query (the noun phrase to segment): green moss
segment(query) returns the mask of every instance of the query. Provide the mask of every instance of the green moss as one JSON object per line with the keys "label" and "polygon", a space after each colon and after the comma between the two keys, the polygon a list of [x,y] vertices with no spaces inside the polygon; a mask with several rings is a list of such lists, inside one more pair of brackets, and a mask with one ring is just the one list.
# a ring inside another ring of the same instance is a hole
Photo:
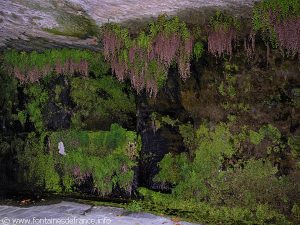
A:
{"label": "green moss", "polygon": [[64,13],[64,14],[57,17],[57,21],[59,24],[59,26],[54,28],[45,28],[44,30],[50,33],[57,35],[69,36],[81,38],[86,38],[90,36],[95,36],[99,33],[99,29],[95,22],[90,18],[88,18],[84,16],[71,14],[69,13]]}

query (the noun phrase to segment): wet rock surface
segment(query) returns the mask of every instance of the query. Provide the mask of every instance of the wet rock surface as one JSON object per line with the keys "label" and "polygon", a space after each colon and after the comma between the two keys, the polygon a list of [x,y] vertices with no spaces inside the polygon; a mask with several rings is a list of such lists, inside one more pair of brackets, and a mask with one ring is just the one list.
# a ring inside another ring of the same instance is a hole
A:
{"label": "wet rock surface", "polygon": [[[172,225],[175,223],[169,218],[157,216],[147,213],[129,213],[120,208],[110,207],[94,206],[64,201],[57,204],[53,204],[40,206],[35,206],[24,208],[10,206],[0,205],[0,224],[6,225],[11,224],[91,224],[132,225],[157,225],[161,224],[168,225]],[[178,225],[192,225],[192,223],[182,222],[177,222]],[[53,223],[46,223],[47,221],[51,222],[52,219]],[[69,223],[65,222],[69,221]]]}
{"label": "wet rock surface", "polygon": [[107,22],[122,22],[130,20],[155,17],[162,13],[173,14],[183,10],[206,10],[209,8],[226,9],[245,16],[243,8],[248,8],[253,6],[254,0],[214,0],[210,1],[206,0],[183,0],[185,1],[169,0],[165,1],[159,0],[144,1],[134,0],[127,1],[123,0],[7,0],[0,1],[0,48],[16,48],[22,50],[26,50],[61,47],[77,47],[88,48],[98,50],[97,40],[94,35],[95,24],[100,25]]}

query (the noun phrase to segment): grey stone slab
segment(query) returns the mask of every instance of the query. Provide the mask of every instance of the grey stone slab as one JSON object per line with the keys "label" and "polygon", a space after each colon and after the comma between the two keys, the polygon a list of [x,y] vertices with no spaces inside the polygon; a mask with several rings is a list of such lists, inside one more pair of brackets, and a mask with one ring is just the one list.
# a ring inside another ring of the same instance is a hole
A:
{"label": "grey stone slab", "polygon": [[0,211],[7,208],[7,206],[0,206]]}
{"label": "grey stone slab", "polygon": [[20,208],[18,209],[14,209],[13,211],[9,212],[4,215],[1,216],[6,217],[10,217],[8,218],[15,216],[19,216],[27,212],[28,212],[28,210],[24,208]]}
{"label": "grey stone slab", "polygon": [[73,208],[71,209],[66,211],[66,213],[71,214],[83,215],[84,214],[86,210],[81,208]]}
{"label": "grey stone slab", "polygon": [[149,213],[132,213],[128,215],[128,217],[139,218],[151,219],[155,219],[158,217],[154,215]]}
{"label": "grey stone slab", "polygon": [[55,212],[63,213],[69,210],[74,209],[70,206],[66,206],[62,205],[62,206],[55,207],[48,211]]}
{"label": "grey stone slab", "polygon": [[13,207],[8,207],[10,208],[7,208],[1,211],[0,214],[0,218],[4,216],[2,215],[5,215],[6,214],[14,211],[18,209]]}
{"label": "grey stone slab", "polygon": [[40,211],[28,210],[28,211],[23,213],[19,215],[12,216],[13,218],[26,219],[30,219],[34,217],[40,213]]}
{"label": "grey stone slab", "polygon": [[[161,224],[168,225],[174,225],[170,218],[158,216],[147,213],[136,213],[126,214],[124,209],[112,207],[92,207],[89,205],[80,204],[71,202],[63,202],[51,205],[43,206],[36,206],[25,208],[15,207],[1,206],[3,216],[9,216],[9,218],[22,219],[27,219],[33,222],[34,217],[35,219],[34,225],[35,224],[45,224],[45,219],[48,219],[54,221],[59,219],[75,221],[75,219],[81,219],[86,221],[91,219],[98,224],[123,225],[157,225]],[[184,225],[193,225],[190,223],[184,222],[180,222],[177,224]],[[87,212],[83,214],[87,209],[92,209]],[[0,225],[1,225],[1,215],[0,217]],[[41,219],[39,223],[37,223],[39,219]]]}
{"label": "grey stone slab", "polygon": [[1,212],[6,210],[10,208],[14,208],[12,207],[6,206],[2,206],[0,209],[0,215],[1,213]]}
{"label": "grey stone slab", "polygon": [[89,213],[90,215],[97,214],[106,215],[115,216],[119,216],[125,213],[125,210],[120,208],[110,207],[93,207]]}

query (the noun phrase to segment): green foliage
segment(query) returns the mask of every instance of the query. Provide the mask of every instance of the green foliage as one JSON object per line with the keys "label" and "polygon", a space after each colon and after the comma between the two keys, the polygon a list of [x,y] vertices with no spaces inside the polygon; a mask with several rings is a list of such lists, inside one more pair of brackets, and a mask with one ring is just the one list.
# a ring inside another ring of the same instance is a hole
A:
{"label": "green foliage", "polygon": [[196,136],[194,131],[194,127],[190,124],[183,124],[179,126],[179,130],[181,137],[182,135],[183,141],[185,145],[190,151],[190,152],[194,152],[194,151],[197,146],[197,141]]}
{"label": "green foliage", "polygon": [[37,137],[35,133],[30,133],[27,138],[25,147],[23,152],[18,152],[18,161],[20,162],[22,170],[24,171],[24,177],[27,183],[32,184],[32,188],[45,188],[49,191],[59,192],[62,190],[60,184],[60,180],[58,172],[55,170],[54,155],[45,153],[44,148],[43,136],[40,138]]}
{"label": "green foliage", "polygon": [[264,134],[260,133],[261,132],[256,132],[251,130],[249,133],[249,138],[251,143],[256,145],[259,144],[260,144],[260,143],[264,138]]}
{"label": "green foliage", "polygon": [[26,122],[27,116],[26,112],[22,111],[19,111],[17,115],[18,119],[22,125],[24,128],[24,126]]}
{"label": "green foliage", "polygon": [[300,219],[300,208],[296,203],[294,206],[293,204],[292,212],[293,214],[296,218]]}
{"label": "green foliage", "polygon": [[56,85],[55,88],[54,93],[55,91],[55,101],[59,102],[60,96],[63,89],[63,86],[59,85]]}
{"label": "green foliage", "polygon": [[270,124],[263,126],[258,130],[260,131],[256,132],[251,130],[249,132],[249,138],[251,143],[256,145],[261,143],[261,142],[264,138],[268,138],[272,140],[273,140],[274,143],[279,143],[281,136],[281,134],[279,130],[275,127]]}
{"label": "green foliage", "polygon": [[1,63],[0,66],[0,116],[4,116],[8,118],[13,114],[12,112],[14,107],[17,103],[17,92],[16,94],[17,86],[17,81],[6,73],[3,69]]}
{"label": "green foliage", "polygon": [[234,73],[238,72],[239,69],[237,65],[236,64],[232,64],[228,62],[226,62],[224,68],[226,73]]}
{"label": "green foliage", "polygon": [[72,118],[72,121],[75,128],[85,127],[86,119],[91,118],[97,118],[103,121],[107,121],[112,120],[113,122],[117,122],[121,124],[128,122],[130,114],[135,114],[135,103],[134,96],[130,92],[126,94],[126,88],[125,84],[120,84],[116,79],[111,76],[105,76],[99,79],[89,79],[73,78],[71,81],[71,97],[75,104],[76,104],[76,108]]}
{"label": "green foliage", "polygon": [[186,173],[188,168],[189,170],[189,162],[187,159],[187,155],[185,154],[181,154],[177,156],[174,156],[170,153],[169,153],[165,155],[165,156],[159,164],[159,166],[161,169],[159,173],[154,179],[154,181],[159,182],[166,183],[177,184],[184,178],[183,173],[183,169]]}
{"label": "green foliage", "polygon": [[149,26],[150,28],[149,35],[151,38],[155,38],[160,32],[162,32],[167,35],[171,35],[175,33],[177,33],[185,39],[189,38],[190,37],[190,33],[185,23],[180,21],[178,17],[175,17],[171,19],[168,19],[166,15],[163,15],[158,18],[157,22],[151,22]]}
{"label": "green foliage", "polygon": [[236,206],[230,207],[215,205],[205,202],[197,202],[192,199],[188,200],[181,200],[169,194],[164,194],[152,191],[145,188],[139,188],[139,193],[144,197],[144,201],[139,203],[143,210],[160,214],[168,214],[172,213],[173,216],[177,216],[183,219],[187,219],[201,223],[208,224],[254,224],[276,224],[280,225],[285,224],[290,224],[283,215],[271,209],[266,205],[260,204],[252,210],[242,207]]}
{"label": "green foliage", "polygon": [[[261,127],[258,132],[250,130],[246,127],[236,134],[231,133],[229,126],[230,124],[219,123],[213,127],[209,128],[206,124],[202,124],[196,130],[189,124],[180,126],[180,132],[184,138],[184,142],[189,149],[189,153],[182,153],[178,155],[174,155],[170,153],[165,156],[159,164],[160,171],[154,179],[154,181],[173,185],[172,194],[168,195],[163,195],[159,193],[150,193],[150,200],[145,197],[145,201],[149,201],[158,206],[159,210],[164,210],[167,204],[172,211],[178,213],[178,216],[184,216],[202,222],[229,224],[262,224],[269,223],[278,224],[282,223],[287,224],[286,218],[278,212],[285,212],[295,200],[290,196],[295,187],[288,178],[277,176],[278,169],[267,159],[248,159],[244,161],[239,160],[232,164],[234,157],[239,151],[239,146],[249,140],[254,145],[260,144],[265,139],[272,141],[273,150],[281,144],[281,134],[277,128],[269,124]],[[202,212],[204,206],[207,210],[204,216]]]}
{"label": "green foliage", "polygon": [[252,21],[253,25],[253,29],[256,31],[261,31],[263,35],[264,40],[271,43],[273,47],[277,47],[278,45],[277,35],[274,29],[274,25],[270,17],[270,11],[277,14],[277,20],[280,21],[286,20],[286,19],[295,17],[300,16],[300,2],[297,0],[264,0],[255,4],[253,12],[253,17]]}
{"label": "green foliage", "polygon": [[[89,174],[93,177],[94,185],[100,194],[103,195],[110,193],[113,187],[118,186],[130,192],[133,175],[132,167],[136,165],[134,159],[138,156],[140,147],[135,132],[127,131],[118,125],[114,123],[111,127],[110,131],[91,132],[83,131],[63,131],[52,133],[50,137],[50,150],[53,152],[57,151],[57,146],[60,141],[64,142],[65,150],[67,155],[63,158],[64,172],[65,175],[69,180],[71,176],[75,180],[74,182],[84,178],[78,177],[71,172],[76,168],[78,168],[82,174]],[[72,187],[66,186],[67,190]],[[73,184],[67,180],[69,185]]]}
{"label": "green foliage", "polygon": [[142,208],[142,203],[138,201],[135,201],[135,200],[131,202],[127,205],[126,205],[125,209],[130,212],[138,212],[142,211],[143,207]]}
{"label": "green foliage", "polygon": [[223,96],[228,96],[232,98],[236,96],[236,87],[235,87],[237,82],[237,78],[236,76],[227,74],[225,78],[225,82],[222,81],[218,89],[220,94]]}
{"label": "green foliage", "polygon": [[[193,52],[192,46],[193,40],[189,31],[185,23],[180,21],[178,16],[170,19],[164,15],[158,18],[155,22],[151,22],[147,28],[134,37],[130,36],[128,29],[122,27],[118,24],[106,24],[103,28],[103,34],[104,54],[107,60],[111,63],[112,69],[121,82],[126,78],[130,78],[134,88],[139,92],[145,88],[150,96],[155,96],[160,88],[164,85],[167,79],[168,71],[171,65],[178,63],[179,71],[182,78],[185,79],[189,76],[189,62]],[[194,54],[196,58],[201,57],[203,50],[203,46],[199,41],[194,49]]]}
{"label": "green foliage", "polygon": [[293,154],[296,156],[300,154],[300,135],[297,135],[297,134],[293,136],[288,139],[288,144],[291,148]]}
{"label": "green foliage", "polygon": [[197,62],[200,58],[201,58],[204,53],[204,47],[202,42],[196,42],[193,49],[193,55]]}
{"label": "green foliage", "polygon": [[43,132],[45,128],[44,125],[42,112],[46,103],[48,102],[49,96],[47,91],[42,85],[38,84],[29,84],[29,85],[25,87],[24,92],[28,98],[26,106],[24,111],[20,111],[18,114],[18,118],[20,121],[23,126],[26,120],[26,115],[30,116],[29,117],[29,120],[33,123],[37,131],[41,133]]}
{"label": "green foliage", "polygon": [[161,119],[162,122],[173,127],[179,122],[178,119],[175,120],[169,117],[171,116],[168,115],[166,116],[162,116]]}
{"label": "green foliage", "polygon": [[260,203],[271,205],[276,209],[279,204],[283,204],[286,199],[285,180],[276,178],[277,168],[273,166],[271,162],[267,160],[254,160],[252,159],[240,165],[238,163],[234,168],[230,168],[226,171],[220,172],[215,178],[211,180],[210,201],[215,204],[223,203],[227,206],[237,206],[246,207],[253,209]]}
{"label": "green foliage", "polygon": [[210,19],[210,25],[214,30],[218,30],[221,28],[227,30],[233,27],[233,28],[238,29],[240,28],[240,23],[236,18],[229,15],[220,11],[217,11],[215,15]]}
{"label": "green foliage", "polygon": [[[111,193],[114,187],[122,188],[130,193],[133,179],[133,168],[136,164],[135,160],[139,153],[140,144],[135,132],[128,131],[116,124],[112,124],[110,131],[101,131],[97,132],[79,131],[74,130],[54,132],[49,134],[48,151],[46,150],[44,141],[46,134],[43,134],[39,140],[35,134],[30,134],[27,139],[27,144],[23,152],[19,153],[19,162],[21,162],[28,182],[32,183],[33,187],[39,187],[44,188],[49,191],[60,192],[66,192],[75,191],[75,186],[83,183],[90,175],[93,179],[93,184],[96,191],[101,195],[105,195]],[[64,144],[66,155],[63,156],[58,153],[58,143],[62,141]]]}
{"label": "green foliage", "polygon": [[[162,173],[159,173],[156,178],[159,181],[174,183],[178,182],[174,190],[175,195],[182,197],[186,199],[193,197],[199,200],[203,199],[208,193],[209,189],[205,184],[206,182],[213,174],[218,173],[223,161],[223,157],[230,157],[234,152],[234,148],[231,134],[228,127],[224,124],[221,124],[215,127],[214,131],[210,131],[208,127],[203,124],[199,128],[196,133],[195,142],[196,140],[197,147],[193,161],[191,163],[183,152],[179,157],[175,157],[172,162],[171,155],[167,155],[166,158],[161,161],[160,166]],[[173,179],[175,175],[181,179]],[[186,141],[190,143],[190,140]],[[177,169],[176,166],[180,166]]]}
{"label": "green foliage", "polygon": [[89,71],[97,75],[100,74],[106,74],[108,70],[108,66],[104,62],[102,54],[93,52],[87,50],[69,49],[53,49],[49,50],[45,50],[42,54],[35,51],[29,52],[18,52],[15,50],[11,50],[4,52],[3,64],[5,65],[6,70],[12,73],[14,69],[18,69],[22,73],[27,74],[31,70],[35,69],[51,74],[54,70],[58,61],[63,64],[69,60],[71,60],[78,64],[82,60],[87,61],[89,66]]}

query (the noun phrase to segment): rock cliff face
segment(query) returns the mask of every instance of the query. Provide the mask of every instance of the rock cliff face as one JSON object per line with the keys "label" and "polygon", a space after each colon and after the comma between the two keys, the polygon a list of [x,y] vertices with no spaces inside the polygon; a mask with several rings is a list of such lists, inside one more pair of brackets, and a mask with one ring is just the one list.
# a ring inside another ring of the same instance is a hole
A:
{"label": "rock cliff face", "polygon": [[253,6],[254,0],[245,0],[241,1],[233,0],[186,0],[182,1],[170,0],[164,1],[158,0],[144,1],[132,0],[130,1],[122,0],[25,0],[9,0],[0,2],[0,48],[16,48],[22,50],[41,49],[45,48],[66,47],[71,46],[76,47],[98,49],[96,35],[98,27],[96,26],[108,22],[125,22],[129,20],[135,20],[140,21],[146,18],[155,17],[163,13],[172,14],[189,9],[189,13],[181,13],[185,17],[190,17],[190,10],[195,10],[205,18],[205,14],[212,8],[227,9],[244,16],[251,11],[246,9]]}
{"label": "rock cliff face", "polygon": [[[299,162],[300,156],[300,67],[297,48],[289,46],[292,39],[286,45],[272,46],[260,30],[253,34],[255,22],[251,16],[253,1],[213,0],[153,1],[57,0],[13,0],[0,2],[0,48],[21,50],[0,52],[0,181],[0,193],[29,191],[38,193],[42,191],[114,199],[137,197],[139,187],[162,191],[171,198],[166,202],[156,193],[154,198],[165,204],[173,202],[175,198],[204,200],[217,206],[226,202],[231,206],[246,207],[243,196],[249,196],[249,213],[265,202],[287,215],[286,210],[300,206],[299,198],[300,176]],[[163,12],[178,15],[187,22],[178,24],[177,18],[173,18],[174,23],[159,24],[166,17],[161,17],[156,21],[162,31],[150,36],[157,30],[153,28],[139,34],[135,31],[151,17],[155,17]],[[119,26],[107,26],[101,43],[99,26],[109,21],[121,23],[129,28],[130,35]],[[150,97],[144,88],[146,83],[153,80],[159,84],[156,97]],[[183,79],[181,58],[187,59],[188,76]],[[166,54],[157,54],[157,62],[152,54],[155,48],[166,50]],[[217,12],[220,8],[230,10],[237,18]],[[162,55],[172,59],[169,64],[161,66]],[[59,154],[57,145],[63,142],[66,155]],[[192,48],[185,47],[189,38],[195,42]],[[167,54],[178,43],[171,58]],[[177,29],[172,39],[168,39],[168,34]],[[295,32],[281,32],[287,35],[299,32],[298,25]],[[279,203],[277,196],[284,196],[288,196]],[[183,54],[177,49],[184,49],[190,54]],[[24,52],[28,50],[40,50],[41,52]],[[257,202],[252,207],[252,200],[257,198]],[[62,47],[71,47],[60,49],[42,50]],[[186,213],[186,204],[181,210]],[[179,35],[186,38],[176,40]],[[267,180],[259,173],[266,174]],[[291,19],[292,24],[300,24]]]}

